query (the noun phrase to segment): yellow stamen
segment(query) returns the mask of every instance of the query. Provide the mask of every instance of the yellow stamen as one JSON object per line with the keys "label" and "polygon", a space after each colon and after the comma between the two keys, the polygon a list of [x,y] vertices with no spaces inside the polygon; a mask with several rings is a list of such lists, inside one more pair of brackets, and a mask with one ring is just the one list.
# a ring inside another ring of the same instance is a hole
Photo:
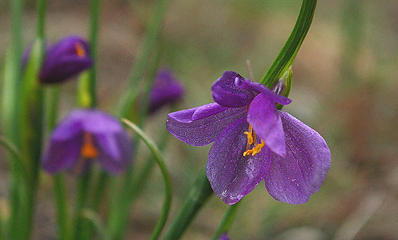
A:
{"label": "yellow stamen", "polygon": [[83,43],[77,42],[75,44],[75,48],[77,56],[81,57],[81,58],[86,56],[86,52],[82,44]]}
{"label": "yellow stamen", "polygon": [[265,145],[264,141],[262,140],[261,139],[261,143],[256,145],[255,146],[253,149],[252,156],[254,156],[260,152]]}
{"label": "yellow stamen", "polygon": [[253,130],[251,125],[249,125],[249,127],[248,131],[245,131],[244,134],[247,135],[247,143],[249,147],[252,143],[253,144],[254,141],[253,136]]}
{"label": "yellow stamen", "polygon": [[[247,135],[247,143],[246,150],[243,154],[243,156],[247,156],[250,155],[254,156],[260,152],[265,145],[264,141],[261,138],[261,144],[257,143],[257,137],[251,125],[249,125],[249,127],[248,131],[245,131],[244,134]],[[254,145],[254,147],[250,149],[250,148],[253,143]]]}
{"label": "yellow stamen", "polygon": [[98,155],[98,151],[95,146],[93,142],[93,138],[91,134],[89,133],[84,133],[83,145],[81,149],[81,156],[85,158],[96,158]]}

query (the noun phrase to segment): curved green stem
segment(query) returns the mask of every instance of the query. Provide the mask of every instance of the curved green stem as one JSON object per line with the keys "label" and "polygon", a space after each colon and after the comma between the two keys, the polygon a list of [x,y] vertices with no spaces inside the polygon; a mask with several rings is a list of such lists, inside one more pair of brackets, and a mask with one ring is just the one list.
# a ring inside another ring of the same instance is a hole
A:
{"label": "curved green stem", "polygon": [[161,171],[163,177],[165,190],[165,194],[164,199],[161,215],[151,235],[150,239],[153,240],[158,239],[159,236],[167,220],[171,204],[172,195],[171,190],[171,184],[170,179],[167,168],[164,162],[164,160],[159,150],[156,146],[153,141],[149,139],[143,131],[130,121],[123,119],[123,122],[139,136],[144,142],[150,150],[154,157]]}
{"label": "curved green stem", "polygon": [[300,12],[293,30],[290,35],[288,39],[275,60],[263,78],[262,77],[261,83],[265,84],[267,87],[272,88],[278,80],[287,70],[292,64],[308,32],[311,25],[315,10],[317,2],[317,0],[303,0]]}
{"label": "curved green stem", "polygon": [[217,230],[212,239],[213,240],[217,240],[221,235],[229,230],[235,218],[238,208],[240,205],[242,201],[239,201],[239,202],[233,205],[228,207],[228,209],[223,218]]}

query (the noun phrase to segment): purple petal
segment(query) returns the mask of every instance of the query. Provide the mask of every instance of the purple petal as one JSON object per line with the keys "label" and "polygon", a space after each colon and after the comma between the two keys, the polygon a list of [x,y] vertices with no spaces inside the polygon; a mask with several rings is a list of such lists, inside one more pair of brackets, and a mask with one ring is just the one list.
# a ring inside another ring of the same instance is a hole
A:
{"label": "purple petal", "polygon": [[256,135],[258,135],[273,152],[281,156],[285,156],[286,150],[284,135],[284,131],[282,126],[282,122],[279,114],[273,101],[267,96],[263,94],[259,94],[254,98],[249,107],[247,121],[252,125]]}
{"label": "purple petal", "polygon": [[275,154],[271,153],[271,166],[269,171],[265,178],[265,184],[268,191],[272,197],[279,201],[294,204],[302,204],[309,200],[312,194],[318,191],[325,179],[330,167],[331,156],[330,151],[324,139],[314,130],[309,127],[286,112],[280,112],[284,129],[287,148],[287,153],[285,159]]}
{"label": "purple petal", "polygon": [[254,156],[248,156],[244,157],[243,154],[246,149],[247,138],[244,132],[248,130],[248,124],[245,118],[241,118],[234,122],[221,133],[210,150],[207,166],[207,175],[214,193],[226,203],[231,205],[236,203],[244,196],[253,190],[256,185],[263,180],[269,166],[269,151],[262,151]]}
{"label": "purple petal", "polygon": [[227,233],[223,233],[218,239],[219,240],[230,240],[229,235],[228,237]]}
{"label": "purple petal", "polygon": [[180,111],[168,114],[168,119],[166,124],[168,131],[181,141],[194,146],[203,146],[209,144],[214,141],[221,132],[226,127],[236,119],[243,116],[246,112],[244,108],[229,108],[221,106],[216,103],[209,104],[194,108]]}
{"label": "purple petal", "polygon": [[53,136],[50,140],[49,145],[45,153],[42,161],[42,165],[43,169],[50,173],[54,173],[63,170],[71,168],[75,164],[79,158],[81,149],[83,143],[82,134],[73,137],[69,139],[59,140]]}
{"label": "purple petal", "polygon": [[128,166],[132,159],[133,150],[132,145],[132,141],[124,131],[115,134],[109,135],[96,135],[95,137],[97,145],[100,147],[101,151],[98,160],[106,171],[113,174],[116,174],[120,172]]}
{"label": "purple petal", "polygon": [[[41,82],[46,83],[57,83],[62,82],[70,78],[91,67],[92,64],[92,60],[89,54],[89,47],[87,42],[83,38],[76,36],[70,36],[63,39],[49,48],[46,52],[45,58],[43,62],[42,68],[39,75]],[[81,46],[85,56],[79,56],[77,53],[77,45]]]}
{"label": "purple petal", "polygon": [[174,102],[178,100],[182,97],[184,93],[184,89],[182,85],[178,81],[174,75],[168,69],[162,69],[157,72],[156,79],[152,88],[150,95],[149,112],[153,113],[154,112],[163,106]]}
{"label": "purple petal", "polygon": [[273,102],[278,103],[282,105],[286,105],[290,104],[291,100],[288,98],[281,95],[279,95],[269,89],[264,85],[260,83],[249,81],[251,80],[245,79],[236,79],[235,84],[238,88],[245,89],[253,91],[257,93],[261,93],[265,96],[273,101]]}
{"label": "purple petal", "polygon": [[223,106],[230,107],[242,107],[248,105],[255,95],[255,93],[247,89],[241,88],[235,85],[236,81],[244,80],[244,78],[238,74],[232,71],[227,71],[212,85],[212,93],[214,101]]}

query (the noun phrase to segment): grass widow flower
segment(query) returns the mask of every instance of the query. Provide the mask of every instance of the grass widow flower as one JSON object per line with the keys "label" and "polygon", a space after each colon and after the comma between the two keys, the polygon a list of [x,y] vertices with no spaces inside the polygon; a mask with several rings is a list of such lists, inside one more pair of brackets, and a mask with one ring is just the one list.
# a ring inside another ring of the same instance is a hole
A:
{"label": "grass widow flower", "polygon": [[132,142],[117,119],[112,116],[97,110],[81,110],[73,110],[56,128],[52,134],[45,154],[42,163],[43,168],[50,173],[56,173],[56,172],[69,169],[75,172],[80,172],[88,166],[91,162],[98,161],[107,172],[115,174],[123,170],[131,160],[132,156]]}
{"label": "grass widow flower", "polygon": [[207,176],[215,194],[226,203],[231,205],[236,203],[244,196],[253,190],[255,186],[264,180],[266,189],[274,199],[292,204],[299,204],[307,202],[311,195],[319,190],[329,170],[331,157],[329,149],[325,141],[317,132],[286,112],[277,110],[276,103],[286,105],[290,103],[290,99],[275,93],[259,83],[252,82],[231,71],[227,71],[212,85],[212,95],[216,102],[194,108],[168,114],[167,128],[177,139],[194,146],[203,146],[214,142],[209,152],[207,166]]}
{"label": "grass widow flower", "polygon": [[182,98],[184,93],[184,89],[182,85],[178,81],[176,77],[172,73],[172,72],[167,69],[160,69],[157,73],[150,95],[149,112],[152,113],[164,106],[175,102]]}
{"label": "grass widow flower", "polygon": [[90,56],[89,51],[89,46],[86,40],[78,36],[69,36],[64,38],[57,43],[49,47],[46,51],[44,60],[39,74],[39,78],[42,83],[48,84],[55,83],[59,83],[64,81],[70,78],[75,76],[83,71],[88,69],[92,66],[93,62]]}

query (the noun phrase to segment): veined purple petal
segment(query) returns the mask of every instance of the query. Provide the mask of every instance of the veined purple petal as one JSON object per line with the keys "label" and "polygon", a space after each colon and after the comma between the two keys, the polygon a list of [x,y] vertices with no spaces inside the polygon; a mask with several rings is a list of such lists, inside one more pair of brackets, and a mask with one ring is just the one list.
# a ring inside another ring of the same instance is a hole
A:
{"label": "veined purple petal", "polygon": [[262,151],[254,156],[251,155],[244,157],[243,154],[246,149],[247,136],[243,133],[248,130],[248,124],[245,118],[240,118],[234,122],[222,132],[213,145],[210,150],[207,166],[207,176],[214,192],[214,193],[226,203],[231,205],[236,203],[244,196],[253,190],[256,185],[262,181],[269,167],[269,151]]}
{"label": "veined purple petal", "polygon": [[180,111],[168,114],[168,119],[166,124],[168,131],[181,141],[194,146],[203,146],[209,144],[214,141],[221,132],[231,123],[238,118],[243,116],[246,112],[244,108],[227,108],[215,103],[209,104],[194,108]]}
{"label": "veined purple petal", "polygon": [[180,99],[184,94],[184,90],[183,86],[179,83],[177,79],[172,73],[172,72],[166,69],[162,69],[158,71],[158,72],[150,94],[149,111],[152,113],[159,109],[163,106],[174,102]]}
{"label": "veined purple petal", "polygon": [[287,150],[286,157],[283,158],[271,152],[271,166],[265,177],[265,184],[268,191],[272,197],[279,201],[294,204],[302,204],[309,200],[312,194],[318,191],[325,179],[330,167],[331,156],[330,151],[324,139],[317,132],[289,114],[281,111],[282,124],[285,131],[285,135]]}
{"label": "veined purple petal", "polygon": [[50,173],[54,173],[63,170],[71,168],[79,159],[82,143],[83,145],[82,135],[76,135],[71,138],[62,140],[55,139],[52,137],[45,153],[42,161],[42,165],[43,169]]}
{"label": "veined purple petal", "polygon": [[46,53],[41,70],[39,76],[40,81],[46,84],[63,82],[64,81],[91,67],[92,63],[92,60],[89,53],[89,47],[87,42],[83,38],[76,36],[70,36],[63,39],[49,48]]}
{"label": "veined purple petal", "polygon": [[230,107],[242,107],[248,105],[255,95],[253,91],[236,86],[235,82],[245,79],[237,73],[231,71],[227,71],[212,85],[212,93],[214,101],[223,106]]}
{"label": "veined purple petal", "polygon": [[272,99],[265,95],[261,93],[254,98],[249,107],[247,121],[252,125],[256,135],[257,135],[263,139],[266,145],[275,153],[283,157],[286,153],[286,149],[285,142],[284,132],[280,115],[276,108],[275,104]]}
{"label": "veined purple petal", "polygon": [[261,93],[265,96],[273,101],[273,102],[278,103],[282,105],[286,105],[290,104],[291,100],[288,98],[281,95],[279,95],[269,89],[264,85],[260,83],[250,81],[250,80],[241,78],[243,79],[236,79],[235,84],[238,87],[242,89],[247,89],[253,91],[257,93]]}
{"label": "veined purple petal", "polygon": [[128,136],[124,131],[118,132],[120,133],[109,135],[111,136],[97,135],[95,137],[98,145],[101,151],[98,157],[98,160],[106,171],[112,174],[116,174],[126,168],[131,161],[133,152],[131,139]]}

